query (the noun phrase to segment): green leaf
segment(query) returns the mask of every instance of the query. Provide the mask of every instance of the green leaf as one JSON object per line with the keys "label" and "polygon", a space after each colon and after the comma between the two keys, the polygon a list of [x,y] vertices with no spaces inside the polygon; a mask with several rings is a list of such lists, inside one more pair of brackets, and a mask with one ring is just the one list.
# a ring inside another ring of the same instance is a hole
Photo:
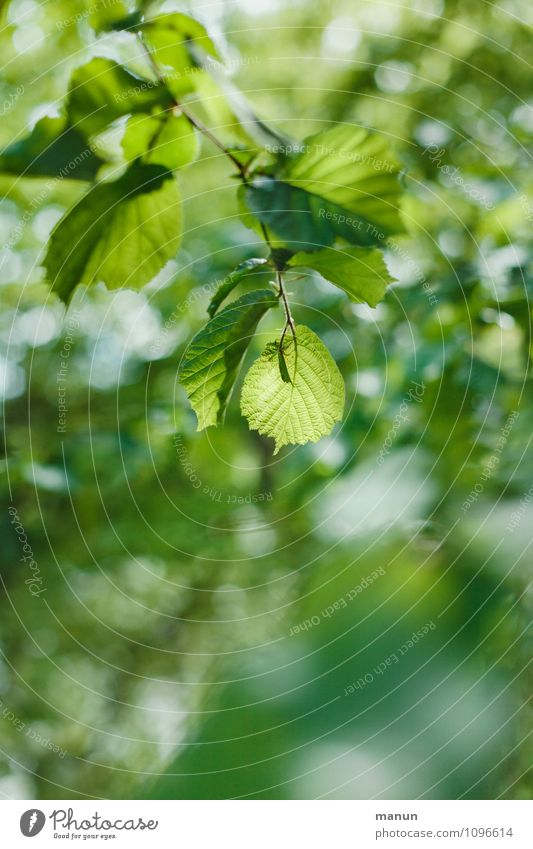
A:
{"label": "green leaf", "polygon": [[110,31],[124,31],[135,32],[139,30],[142,19],[142,11],[136,11],[129,14],[118,16],[114,13],[109,16],[94,16],[90,19],[91,25],[97,32]]}
{"label": "green leaf", "polygon": [[383,298],[388,284],[393,280],[386,266],[382,253],[378,249],[356,248],[342,250],[326,249],[311,253],[300,252],[293,256],[289,262],[290,267],[303,266],[318,272],[326,279],[343,289],[354,302],[365,302],[374,308]]}
{"label": "green leaf", "polygon": [[67,124],[65,117],[43,117],[34,127],[31,134],[6,148],[0,156],[0,171],[17,175],[43,177],[51,176],[72,179],[92,181],[103,162],[91,149],[82,135],[75,129]]}
{"label": "green leaf", "polygon": [[259,322],[267,310],[277,305],[278,301],[274,293],[268,290],[260,290],[244,295],[226,307],[207,324],[194,338],[186,353],[184,361],[180,369],[180,381],[186,390],[192,406],[198,418],[198,430],[217,424],[222,420],[227,402],[234,384],[240,363]]}
{"label": "green leaf", "polygon": [[380,244],[390,234],[404,230],[399,211],[401,188],[398,178],[400,165],[390,153],[385,138],[360,128],[341,125],[310,137],[301,144],[299,154],[285,156],[280,167],[271,166],[268,173],[252,178],[251,184],[241,188],[241,199],[251,216],[245,216],[245,223],[255,229],[253,217],[264,224],[279,241],[275,244],[286,244],[294,250],[320,248],[332,245],[338,236],[355,245]]}
{"label": "green leaf", "polygon": [[138,289],[154,277],[169,259],[174,256],[179,246],[181,225],[181,208],[179,191],[171,174],[162,167],[135,163],[118,181],[98,185],[84,196],[79,203],[66,213],[53,231],[44,264],[53,289],[64,301],[68,300],[77,285],[103,281],[109,289],[124,287]]}
{"label": "green leaf", "polygon": [[208,313],[210,317],[214,316],[223,301],[246,276],[253,273],[261,266],[266,264],[267,260],[263,258],[251,258],[241,263],[231,272],[227,275],[217,289],[210,302],[208,309]]}
{"label": "green leaf", "polygon": [[122,149],[126,160],[131,161],[145,156],[149,149],[151,144],[161,130],[163,125],[163,117],[160,115],[151,115],[139,113],[131,116],[127,121],[121,143]]}
{"label": "green leaf", "polygon": [[141,158],[144,163],[161,165],[170,170],[176,170],[189,164],[198,156],[199,144],[196,132],[189,120],[183,115],[174,115],[171,111],[157,115],[134,115],[128,120],[122,142],[122,146],[126,159],[131,160]]}
{"label": "green leaf", "polygon": [[398,180],[400,164],[390,151],[385,137],[362,128],[346,125],[338,125],[307,138],[302,145],[303,151],[288,160],[280,176],[285,181],[311,194],[325,199],[353,213],[375,226],[385,235],[402,232],[404,228],[399,213],[401,194],[401,186]]}
{"label": "green leaf", "polygon": [[269,230],[274,245],[279,247],[287,245],[294,251],[302,249],[311,250],[333,245],[338,236],[351,244],[365,246],[383,243],[383,234],[373,225],[342,208],[317,196],[267,176],[254,179],[251,184],[242,186],[239,190],[239,197],[243,211],[243,223],[260,234],[262,232],[258,222],[262,222]]}
{"label": "green leaf", "polygon": [[97,57],[75,71],[71,78],[67,106],[67,113],[73,126],[87,137],[100,133],[112,122],[120,117],[131,113],[148,112],[155,106],[167,108],[173,103],[172,95],[162,84],[136,76],[109,59]]}
{"label": "green leaf", "polygon": [[169,88],[176,97],[195,90],[196,78],[204,75],[201,62],[205,54],[219,58],[216,48],[203,25],[187,15],[180,13],[169,13],[141,23],[138,28],[142,33],[143,37]]}
{"label": "green leaf", "polygon": [[128,8],[122,0],[107,0],[103,3],[94,4],[94,9],[89,18],[89,22],[92,28],[97,32],[104,31],[116,28],[119,21],[121,22],[121,29],[124,25],[125,21],[133,19],[134,16],[128,16]]}
{"label": "green leaf", "polygon": [[178,47],[195,45],[200,47],[202,51],[216,59],[220,58],[217,50],[205,27],[195,19],[183,13],[168,13],[140,23],[140,28],[147,39],[157,52],[156,59],[162,64],[174,67],[174,54]]}
{"label": "green leaf", "polygon": [[260,434],[275,438],[275,454],[285,445],[315,442],[330,433],[335,423],[341,419],[344,407],[344,382],[335,362],[321,340],[307,327],[299,325],[296,329],[296,345],[294,338],[287,332],[283,344],[283,354],[292,383],[285,382],[280,371],[276,344],[270,344],[259,358],[251,367],[244,381],[241,399],[241,411],[248,421],[250,429],[258,430]]}

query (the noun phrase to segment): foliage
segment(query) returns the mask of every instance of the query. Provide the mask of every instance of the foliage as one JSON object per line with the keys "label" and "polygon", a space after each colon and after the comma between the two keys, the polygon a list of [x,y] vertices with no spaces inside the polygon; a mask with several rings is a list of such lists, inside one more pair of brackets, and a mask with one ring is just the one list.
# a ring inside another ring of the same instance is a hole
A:
{"label": "foliage", "polygon": [[[52,289],[67,303],[76,285],[103,282],[109,288],[138,288],[149,282],[175,254],[181,235],[180,201],[172,174],[192,162],[197,154],[196,130],[214,140],[238,169],[245,222],[258,231],[270,252],[267,260],[276,276],[277,296],[285,304],[285,332],[294,327],[282,279],[287,266],[311,268],[346,291],[353,300],[378,305],[391,279],[380,250],[344,249],[342,243],[373,244],[403,230],[400,215],[399,163],[391,154],[385,139],[362,128],[342,124],[310,136],[287,155],[285,146],[257,149],[253,159],[244,160],[215,137],[181,100],[196,88],[191,74],[182,75],[193,59],[201,73],[206,57],[220,58],[203,25],[184,14],[174,13],[152,17],[140,14],[112,20],[110,28],[135,33],[146,51],[147,74],[140,78],[112,60],[97,57],[74,71],[70,82],[63,120],[43,119],[28,138],[7,149],[3,156],[7,169],[24,175],[49,173],[74,139],[86,138],[88,160],[81,154],[81,168],[73,169],[72,177],[92,179],[97,162],[91,141],[124,116],[129,116],[122,140],[122,153],[131,166],[116,179],[98,182],[56,226],[44,262]],[[239,337],[257,326],[261,313],[242,312],[243,301],[238,301],[195,338],[180,375],[197,415],[199,429],[220,423],[244,350]],[[329,434],[339,415],[341,373],[335,372],[335,387],[324,392],[332,377],[330,358],[316,352],[311,368],[323,390],[302,395],[299,390],[306,377],[300,371],[294,380],[285,425],[266,420],[257,375],[264,374],[266,395],[276,391],[275,376],[256,365],[241,406],[252,427],[276,438],[276,453],[282,445],[312,441]],[[210,304],[210,315],[252,267],[249,260],[238,265]],[[279,381],[289,383],[282,347],[274,360],[279,364]],[[288,356],[296,359],[299,336],[294,333]],[[312,350],[302,342],[301,365]],[[297,413],[296,397],[302,398],[302,409]],[[267,417],[274,413],[267,403]],[[219,372],[222,358],[228,362]],[[206,380],[199,376],[208,368]]]}
{"label": "foliage", "polygon": [[261,290],[243,296],[232,303],[215,316],[195,337],[187,351],[181,370],[180,379],[187,391],[189,398],[198,418],[198,429],[201,430],[211,425],[215,425],[222,419],[226,403],[234,383],[238,367],[259,321],[269,308],[276,306],[277,302],[273,293],[268,290]]}

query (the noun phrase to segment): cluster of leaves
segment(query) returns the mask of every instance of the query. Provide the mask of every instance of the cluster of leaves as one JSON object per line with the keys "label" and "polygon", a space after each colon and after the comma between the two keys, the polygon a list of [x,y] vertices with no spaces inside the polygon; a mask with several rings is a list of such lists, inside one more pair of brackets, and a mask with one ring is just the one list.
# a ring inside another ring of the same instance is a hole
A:
{"label": "cluster of leaves", "polygon": [[[343,414],[344,390],[341,374],[325,346],[309,328],[294,324],[284,285],[287,274],[315,272],[346,292],[350,300],[377,306],[391,280],[381,252],[387,238],[401,231],[399,165],[383,136],[349,125],[334,125],[295,144],[258,120],[241,96],[224,85],[225,105],[234,137],[229,144],[219,138],[189,109],[188,96],[194,93],[196,104],[217,85],[218,51],[202,25],[185,14],[173,13],[146,19],[140,12],[121,18],[122,4],[117,2],[112,13],[93,24],[103,30],[128,31],[142,47],[142,74],[99,55],[73,72],[61,117],[42,117],[29,136],[7,148],[0,157],[0,170],[22,176],[57,177],[91,182],[91,187],[58,223],[51,236],[44,262],[51,288],[67,303],[77,285],[102,282],[109,288],[140,288],[149,282],[178,251],[181,233],[181,205],[176,173],[197,158],[201,134],[222,150],[237,170],[239,201],[243,223],[259,233],[269,256],[247,259],[225,278],[208,307],[210,319],[193,340],[180,367],[180,378],[197,416],[199,429],[220,423],[246,350],[264,313],[282,304],[285,321],[277,339],[271,341],[244,381],[241,408],[251,428],[275,439],[276,451],[284,445],[315,441],[328,434]],[[224,300],[261,265],[273,275],[270,288],[249,292],[223,307]],[[121,127],[121,158],[113,158],[106,147],[106,133]],[[214,98],[204,97],[207,112]]]}

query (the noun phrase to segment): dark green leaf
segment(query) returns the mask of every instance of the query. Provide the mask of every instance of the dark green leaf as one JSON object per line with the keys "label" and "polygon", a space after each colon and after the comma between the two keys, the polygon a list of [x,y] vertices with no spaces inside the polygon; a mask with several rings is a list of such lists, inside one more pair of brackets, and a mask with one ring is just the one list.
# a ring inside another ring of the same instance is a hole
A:
{"label": "dark green leaf", "polygon": [[25,176],[45,177],[49,176],[92,181],[103,161],[96,155],[82,135],[75,129],[68,125],[65,118],[44,117],[35,126],[30,135],[6,148],[0,156],[0,171]]}
{"label": "dark green leaf", "polygon": [[98,32],[117,28],[118,29],[127,28],[123,26],[127,20],[139,17],[137,12],[132,15],[128,15],[128,10],[123,0],[105,0],[105,2],[96,3],[91,7],[95,9],[90,16],[89,21],[90,25]]}
{"label": "dark green leaf", "polygon": [[390,234],[404,230],[399,211],[401,188],[398,178],[400,164],[390,153],[384,138],[360,128],[341,125],[310,137],[301,144],[299,154],[285,156],[279,169],[270,168],[268,176],[257,176],[250,185],[243,188],[241,196],[247,209],[253,216],[244,219],[248,226],[254,227],[253,217],[263,223],[279,241],[294,250],[319,248],[332,245],[338,236],[355,245],[381,244]]}
{"label": "dark green leaf", "polygon": [[281,377],[284,383],[292,383],[291,377],[289,373],[284,353],[282,343],[278,344],[277,343],[278,363]]}
{"label": "dark green leaf", "polygon": [[239,366],[259,321],[267,310],[277,305],[277,299],[274,294],[268,290],[260,290],[244,295],[226,307],[212,319],[205,326],[192,340],[180,369],[180,381],[186,390],[192,406],[198,417],[198,430],[217,424],[222,420],[227,403],[236,378]]}
{"label": "dark green leaf", "polygon": [[246,276],[253,273],[261,266],[266,264],[268,260],[261,258],[251,258],[242,263],[226,276],[217,289],[210,302],[208,309],[208,314],[213,317],[221,304],[225,299]]}
{"label": "dark green leaf", "polygon": [[108,31],[133,31],[137,30],[142,20],[142,14],[137,11],[127,15],[117,16],[118,9],[121,4],[120,2],[113,13],[107,16],[103,15],[93,15],[90,21],[92,26],[97,32]]}
{"label": "dark green leaf", "polygon": [[338,236],[353,245],[382,244],[382,234],[370,223],[328,201],[283,182],[277,181],[269,177],[255,179],[252,184],[241,187],[240,196],[245,212],[243,218],[245,224],[261,234],[261,229],[257,222],[262,222],[273,235],[272,241],[276,247],[289,246],[294,252],[302,249],[313,250],[332,245]]}
{"label": "dark green leaf", "polygon": [[281,179],[312,194],[329,201],[371,223],[385,236],[404,231],[399,209],[402,189],[398,179],[401,165],[391,152],[386,137],[360,127],[345,125],[338,125],[316,134],[304,140],[301,153],[288,159],[280,175]]}

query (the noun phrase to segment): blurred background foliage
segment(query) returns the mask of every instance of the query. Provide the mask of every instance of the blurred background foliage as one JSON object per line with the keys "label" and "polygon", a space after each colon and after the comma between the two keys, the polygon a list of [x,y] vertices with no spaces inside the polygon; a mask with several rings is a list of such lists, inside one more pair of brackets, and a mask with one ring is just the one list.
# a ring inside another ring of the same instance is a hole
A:
{"label": "blurred background foliage", "polygon": [[[342,293],[319,279],[290,282],[295,317],[319,332],[339,363],[347,384],[346,418],[330,439],[272,457],[272,444],[249,432],[234,396],[224,428],[197,434],[195,418],[177,381],[177,367],[186,345],[204,320],[209,286],[259,247],[239,219],[230,167],[210,144],[182,177],[186,221],[182,251],[171,265],[141,292],[78,291],[68,311],[48,290],[39,264],[50,229],[83,188],[65,179],[47,191],[46,181],[2,176],[1,359],[5,399],[0,696],[0,794],[4,797],[329,798],[532,798],[528,647],[531,522],[531,234],[533,221],[531,15],[528,0],[420,0],[296,2],[215,0],[205,4],[154,3],[152,9],[189,11],[203,21],[218,41],[232,76],[266,120],[297,139],[337,121],[370,126],[388,136],[405,164],[407,234],[389,250],[388,263],[399,280],[376,311],[350,303]],[[128,34],[96,40],[90,17],[99,10],[94,0],[18,0],[2,4],[1,147],[21,138],[42,115],[57,112],[72,69],[94,54],[128,57]],[[39,569],[44,593],[32,597],[8,506],[15,506]],[[65,342],[69,346],[66,431],[58,434],[57,377]],[[249,355],[252,361],[280,323],[279,316],[267,316]],[[386,662],[427,622],[435,625],[395,662]],[[364,579],[379,569],[378,577],[354,593]]]}

